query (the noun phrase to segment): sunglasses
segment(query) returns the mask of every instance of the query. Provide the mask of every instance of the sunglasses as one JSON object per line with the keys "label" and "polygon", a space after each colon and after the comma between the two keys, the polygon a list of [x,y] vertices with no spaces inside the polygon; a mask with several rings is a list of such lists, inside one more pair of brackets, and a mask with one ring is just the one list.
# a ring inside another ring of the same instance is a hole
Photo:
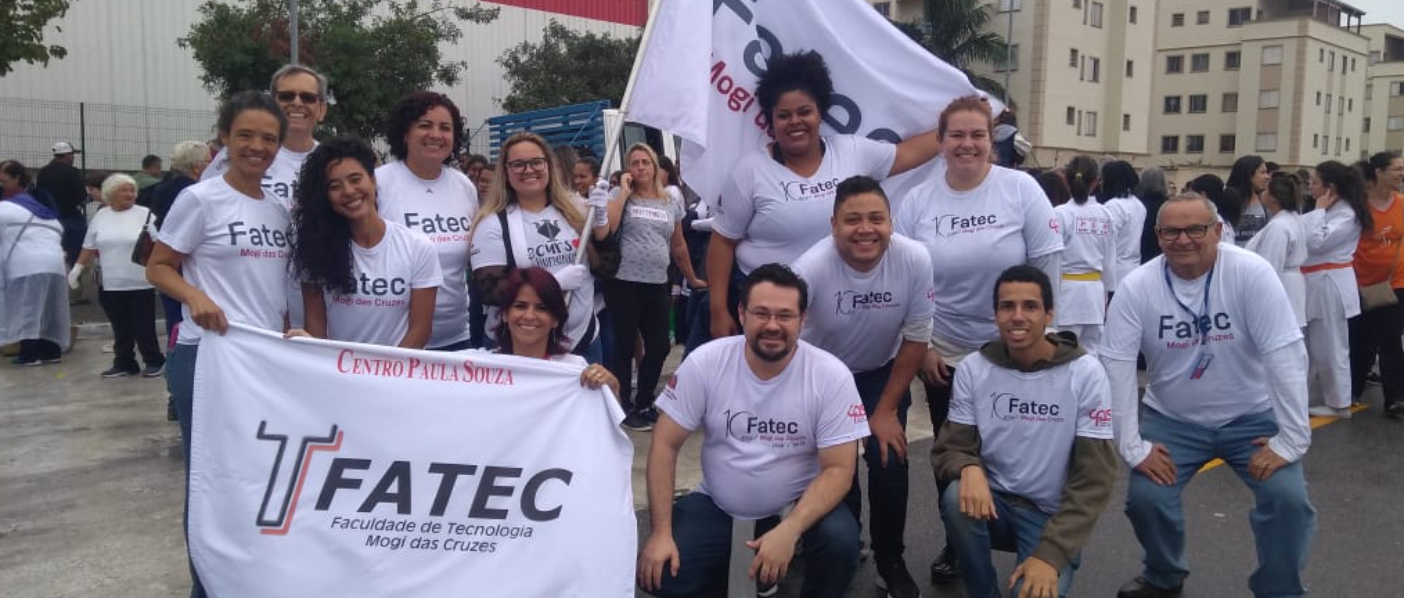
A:
{"label": "sunglasses", "polygon": [[302,103],[309,105],[315,104],[319,102],[321,98],[318,94],[311,92],[278,91],[275,95],[276,99],[280,102],[285,103],[291,103],[297,99],[301,99]]}

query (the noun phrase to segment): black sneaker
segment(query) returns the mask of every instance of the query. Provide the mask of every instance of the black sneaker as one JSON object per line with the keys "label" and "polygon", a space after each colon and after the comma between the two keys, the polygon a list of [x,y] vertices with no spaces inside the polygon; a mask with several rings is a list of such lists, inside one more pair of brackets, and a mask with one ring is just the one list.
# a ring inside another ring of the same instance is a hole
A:
{"label": "black sneaker", "polygon": [[777,595],[779,591],[779,587],[778,583],[764,584],[757,582],[756,596],[759,598],[770,598]]}
{"label": "black sneaker", "polygon": [[651,424],[656,424],[659,416],[656,407],[651,404],[649,407],[641,411],[640,415]]}
{"label": "black sneaker", "polygon": [[953,549],[947,546],[937,558],[932,563],[930,569],[930,573],[932,581],[937,583],[953,581],[960,578],[960,573],[958,560]]}
{"label": "black sneaker", "polygon": [[1397,401],[1385,407],[1385,414],[1390,417],[1397,419],[1404,415],[1404,401]]}
{"label": "black sneaker", "polygon": [[178,415],[172,398],[168,398],[166,414],[167,421],[178,421]]}
{"label": "black sneaker", "polygon": [[637,411],[629,411],[621,424],[625,427],[630,430],[642,432],[652,430],[653,424],[647,418]]}
{"label": "black sneaker", "polygon": [[124,369],[114,367],[100,373],[101,378],[118,378],[130,376],[134,373]]}
{"label": "black sneaker", "polygon": [[921,594],[916,583],[910,574],[903,559],[899,558],[892,560],[875,560],[878,576],[876,583],[878,588],[885,591],[890,598],[920,598]]}
{"label": "black sneaker", "polygon": [[165,365],[164,364],[156,366],[151,366],[149,365],[140,372],[141,377],[146,378],[154,378],[159,377],[164,373]]}

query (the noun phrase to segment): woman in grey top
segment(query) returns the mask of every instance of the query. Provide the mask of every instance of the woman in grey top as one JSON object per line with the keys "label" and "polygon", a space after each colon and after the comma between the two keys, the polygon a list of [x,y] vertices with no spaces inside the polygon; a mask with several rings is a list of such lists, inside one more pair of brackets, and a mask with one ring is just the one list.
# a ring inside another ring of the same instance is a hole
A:
{"label": "woman in grey top", "polygon": [[[605,298],[613,317],[613,352],[606,357],[606,364],[620,382],[621,397],[627,412],[624,426],[639,431],[651,429],[656,413],[653,409],[654,392],[669,348],[668,323],[670,303],[668,269],[671,256],[693,289],[706,288],[706,282],[698,279],[692,267],[680,225],[684,215],[680,208],[681,202],[670,196],[677,190],[667,186],[665,172],[658,167],[657,155],[648,145],[640,143],[631,146],[625,156],[627,170],[621,177],[621,185],[609,205],[609,225],[611,234],[618,232],[621,258],[617,275],[604,283]],[[644,344],[644,355],[638,374],[636,392],[631,387],[632,363],[637,341],[641,336]]]}

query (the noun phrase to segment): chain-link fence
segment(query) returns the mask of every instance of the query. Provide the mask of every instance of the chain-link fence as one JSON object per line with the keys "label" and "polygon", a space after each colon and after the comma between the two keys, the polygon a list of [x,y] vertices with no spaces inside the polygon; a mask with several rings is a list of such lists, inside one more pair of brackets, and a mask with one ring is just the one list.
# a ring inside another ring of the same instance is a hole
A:
{"label": "chain-link fence", "polygon": [[209,111],[0,97],[0,159],[15,159],[32,168],[38,168],[50,161],[53,143],[65,140],[84,152],[76,158],[75,165],[88,170],[121,171],[138,171],[142,157],[151,154],[161,156],[166,163],[175,144],[187,140],[207,140],[213,137],[217,115],[213,107]]}

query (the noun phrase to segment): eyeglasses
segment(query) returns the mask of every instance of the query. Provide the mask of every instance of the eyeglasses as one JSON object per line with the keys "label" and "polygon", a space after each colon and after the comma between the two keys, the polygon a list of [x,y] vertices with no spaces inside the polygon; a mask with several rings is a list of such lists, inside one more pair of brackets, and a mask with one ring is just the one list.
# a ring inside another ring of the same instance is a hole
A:
{"label": "eyeglasses", "polygon": [[543,169],[547,163],[546,158],[535,158],[528,160],[516,160],[507,162],[506,166],[511,172],[518,173],[524,173],[529,169],[535,171],[539,171]]}
{"label": "eyeglasses", "polygon": [[320,97],[317,93],[308,92],[280,91],[275,94],[276,99],[280,102],[285,103],[291,103],[300,98],[303,104],[311,105],[320,102]]}
{"label": "eyeglasses", "polygon": [[798,313],[788,312],[772,313],[767,311],[751,310],[747,310],[747,314],[763,323],[774,321],[782,325],[792,323],[800,317]]}
{"label": "eyeglasses", "polygon": [[1198,240],[1204,238],[1212,225],[1195,225],[1183,228],[1167,227],[1156,227],[1156,233],[1160,239],[1168,242],[1177,240],[1182,233],[1187,236],[1192,240]]}

